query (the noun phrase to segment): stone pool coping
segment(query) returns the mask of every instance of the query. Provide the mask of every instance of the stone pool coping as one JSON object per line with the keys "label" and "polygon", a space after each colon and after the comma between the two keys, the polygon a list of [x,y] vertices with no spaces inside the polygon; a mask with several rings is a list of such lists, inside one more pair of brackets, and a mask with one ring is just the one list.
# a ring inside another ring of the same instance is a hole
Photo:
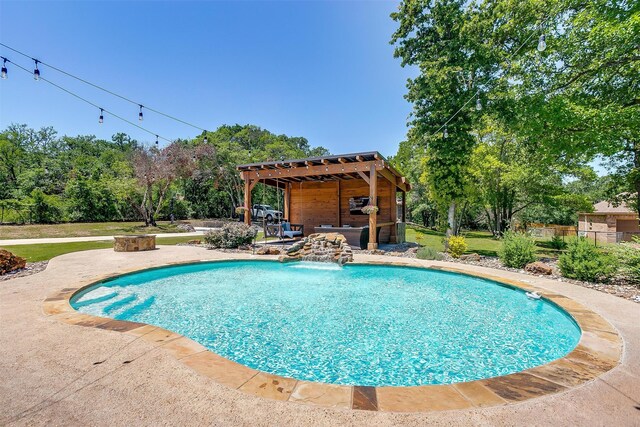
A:
{"label": "stone pool coping", "polygon": [[[593,311],[569,298],[523,282],[489,274],[440,265],[431,265],[408,259],[383,259],[374,256],[360,257],[355,264],[376,265],[388,265],[424,268],[451,272],[483,278],[523,290],[539,292],[546,299],[559,306],[571,315],[583,332],[576,348],[566,356],[544,365],[509,375],[456,384],[394,387],[345,386],[296,380],[259,371],[229,360],[210,351],[193,340],[168,330],[146,324],[93,316],[77,312],[70,306],[70,299],[79,292],[106,280],[126,274],[150,269],[136,268],[93,278],[90,282],[68,286],[46,298],[42,306],[44,314],[71,325],[90,327],[132,335],[161,348],[168,354],[200,374],[228,387],[253,395],[271,399],[304,403],[327,407],[376,411],[407,412],[421,412],[478,408],[511,404],[566,391],[588,383],[620,364],[623,347],[621,337],[609,322]],[[275,257],[264,256],[259,258],[247,255],[230,258],[185,261],[155,265],[151,269],[202,262],[206,263],[236,260],[275,260]]]}

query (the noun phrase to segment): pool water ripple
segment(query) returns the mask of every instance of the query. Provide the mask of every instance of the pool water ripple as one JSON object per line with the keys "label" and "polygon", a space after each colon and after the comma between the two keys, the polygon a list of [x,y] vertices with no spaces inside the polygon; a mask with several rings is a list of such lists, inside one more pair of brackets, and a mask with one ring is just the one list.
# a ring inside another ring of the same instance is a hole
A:
{"label": "pool water ripple", "polygon": [[168,267],[118,277],[84,291],[73,298],[72,306],[83,313],[157,325],[193,339],[219,355],[258,370],[301,380],[350,385],[377,386],[405,386],[455,383],[509,374],[544,364],[564,356],[576,346],[580,338],[580,329],[564,310],[544,300],[530,300],[520,291],[483,279],[453,273],[415,268],[350,264],[342,268],[261,261],[228,261]]}

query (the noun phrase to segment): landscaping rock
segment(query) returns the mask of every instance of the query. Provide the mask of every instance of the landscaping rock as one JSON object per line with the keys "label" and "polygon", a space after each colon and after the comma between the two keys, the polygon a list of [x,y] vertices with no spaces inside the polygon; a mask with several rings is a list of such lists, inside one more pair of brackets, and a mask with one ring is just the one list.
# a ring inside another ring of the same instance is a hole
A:
{"label": "landscaping rock", "polygon": [[12,271],[23,269],[26,267],[26,259],[17,256],[6,250],[0,249],[0,275],[8,273]]}
{"label": "landscaping rock", "polygon": [[472,254],[464,254],[459,257],[459,259],[465,261],[478,262],[481,260],[481,256],[479,254],[475,253],[470,253]]}
{"label": "landscaping rock", "polygon": [[256,252],[257,255],[279,255],[281,254],[281,250],[279,248],[271,246],[261,246]]}
{"label": "landscaping rock", "polygon": [[552,275],[553,271],[552,267],[538,261],[539,262],[534,262],[526,265],[525,267],[525,271],[536,274],[548,275]]}

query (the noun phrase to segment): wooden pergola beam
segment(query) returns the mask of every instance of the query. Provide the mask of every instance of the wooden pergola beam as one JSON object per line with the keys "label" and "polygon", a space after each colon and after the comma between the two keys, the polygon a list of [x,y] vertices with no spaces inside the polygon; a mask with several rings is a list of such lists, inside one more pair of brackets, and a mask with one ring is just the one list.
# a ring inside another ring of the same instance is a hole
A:
{"label": "wooden pergola beam", "polygon": [[308,165],[304,167],[294,167],[280,170],[272,169],[266,169],[246,171],[242,174],[243,178],[254,180],[296,177],[307,177],[327,175],[334,175],[354,173],[361,171],[369,171],[373,165],[376,170],[383,170],[384,166],[382,161],[365,161],[367,162],[338,164],[318,165]]}
{"label": "wooden pergola beam", "polygon": [[407,191],[406,184],[399,182],[398,177],[391,173],[388,169],[384,168],[379,170],[380,174],[389,181],[396,187],[402,191]]}

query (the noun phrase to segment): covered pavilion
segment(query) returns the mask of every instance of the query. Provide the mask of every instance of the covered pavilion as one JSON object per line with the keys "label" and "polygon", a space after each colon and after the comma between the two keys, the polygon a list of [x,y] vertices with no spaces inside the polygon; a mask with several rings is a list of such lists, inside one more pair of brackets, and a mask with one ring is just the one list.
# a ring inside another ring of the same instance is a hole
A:
{"label": "covered pavilion", "polygon": [[[379,153],[375,151],[349,154],[335,155],[247,164],[236,166],[244,182],[244,207],[248,209],[252,207],[251,192],[258,182],[284,191],[283,215],[288,222],[303,224],[305,237],[317,231],[333,231],[340,232],[349,229],[365,229],[378,231],[369,233],[367,249],[376,249],[379,243],[404,243],[406,212],[406,194],[411,188],[410,183]],[[362,212],[363,206],[374,206],[376,211],[369,214]],[[245,223],[251,224],[251,214],[245,214]]]}

